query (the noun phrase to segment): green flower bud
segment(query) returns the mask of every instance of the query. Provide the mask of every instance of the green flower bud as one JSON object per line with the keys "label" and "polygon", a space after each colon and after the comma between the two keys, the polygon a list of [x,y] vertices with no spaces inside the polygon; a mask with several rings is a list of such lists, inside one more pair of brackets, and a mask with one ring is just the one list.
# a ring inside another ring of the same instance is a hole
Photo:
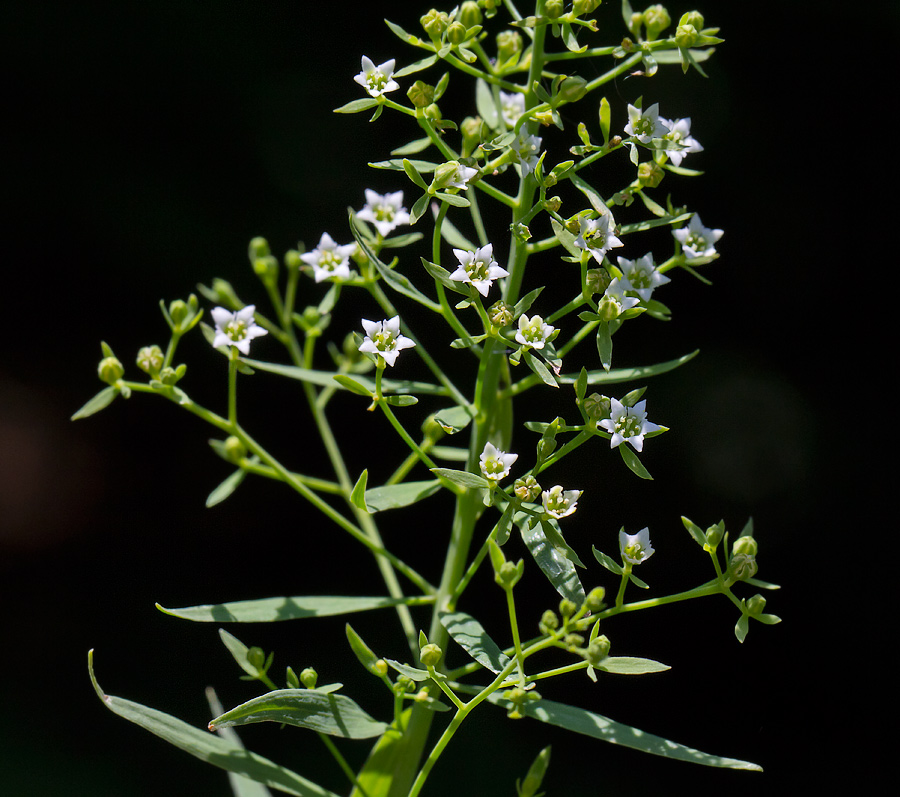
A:
{"label": "green flower bud", "polygon": [[524,561],[520,559],[518,563],[513,563],[509,561],[504,561],[499,570],[495,575],[495,580],[504,590],[512,589],[521,578],[524,571]]}
{"label": "green flower bud", "polygon": [[177,327],[181,325],[184,320],[190,315],[190,311],[186,302],[182,300],[173,300],[170,304],[168,309],[170,317]]}
{"label": "green flower bud", "polygon": [[729,570],[737,580],[745,580],[752,577],[756,574],[758,567],[754,556],[745,554],[735,554],[732,558],[729,564]]}
{"label": "green flower bud", "polygon": [[654,161],[646,161],[641,163],[638,168],[638,179],[641,185],[645,187],[655,188],[660,184],[665,175],[665,173],[661,166]]}
{"label": "green flower bud", "polygon": [[271,252],[268,242],[264,237],[255,237],[249,242],[248,255],[251,263],[260,258],[270,256]]}
{"label": "green flower bud", "polygon": [[114,386],[118,380],[124,376],[124,368],[119,360],[113,356],[104,358],[99,364],[98,369],[98,375],[101,380],[111,386]]}
{"label": "green flower bud", "polygon": [[605,587],[596,587],[587,595],[586,602],[588,610],[593,613],[601,610],[604,605],[605,591]]}
{"label": "green flower bud", "polygon": [[689,48],[695,46],[700,38],[700,34],[693,25],[679,25],[676,30],[675,39],[678,46],[682,48]]}
{"label": "green flower bud", "polygon": [[671,24],[671,18],[667,10],[660,4],[656,4],[646,9],[643,14],[643,19],[649,41],[655,40],[663,30]]}
{"label": "green flower bud", "polygon": [[517,31],[507,30],[499,33],[496,38],[498,57],[498,62],[503,63],[517,61],[520,53],[522,52],[522,37]]}
{"label": "green flower bud", "polygon": [[433,121],[440,121],[442,117],[441,112],[439,107],[436,103],[432,103],[424,109],[425,117]]}
{"label": "green flower bud", "polygon": [[570,652],[574,652],[579,649],[584,645],[584,638],[581,634],[571,633],[565,636],[563,641]]}
{"label": "green flower bud", "polygon": [[420,660],[423,665],[434,667],[439,663],[442,655],[442,649],[437,645],[433,643],[429,643],[420,649]]}
{"label": "green flower bud", "polygon": [[505,327],[512,323],[513,319],[512,308],[505,302],[501,300],[488,307],[488,315],[492,326],[499,328]]}
{"label": "green flower bud", "polygon": [[159,373],[159,381],[168,386],[173,386],[181,379],[186,371],[187,366],[184,364],[180,364],[176,369],[169,366],[163,368]]}
{"label": "green flower bud", "polygon": [[449,21],[449,15],[445,12],[440,12],[433,8],[419,19],[423,28],[433,40],[440,39],[447,29]]}
{"label": "green flower bud", "polygon": [[577,605],[572,601],[564,597],[559,604],[559,611],[561,616],[565,619],[567,619],[573,615],[578,609]]}
{"label": "green flower bud", "polygon": [[374,664],[375,675],[376,674],[381,677],[385,677],[388,672],[388,666],[387,662],[383,659],[378,659]]}
{"label": "green flower bud", "polygon": [[312,689],[316,687],[318,676],[316,670],[310,667],[306,667],[300,674],[300,680],[304,687],[308,689]]}
{"label": "green flower bud", "polygon": [[298,271],[303,264],[300,252],[292,249],[287,251],[285,254],[284,259],[285,266],[292,271]]}
{"label": "green flower bud", "polygon": [[757,616],[763,613],[766,603],[766,599],[761,594],[757,593],[745,601],[745,606],[748,613],[752,616]]}
{"label": "green flower bud", "polygon": [[639,31],[644,21],[643,13],[633,12],[627,27],[634,37],[639,35]]}
{"label": "green flower bud", "polygon": [[539,497],[542,491],[542,487],[532,475],[526,477],[517,479],[514,484],[514,493],[521,502],[533,502]]}
{"label": "green flower bud", "polygon": [[247,661],[259,671],[263,671],[265,664],[265,653],[260,647],[254,646],[249,649],[247,653]]}
{"label": "green flower bud", "polygon": [[247,449],[240,439],[232,435],[227,438],[224,442],[224,448],[225,454],[229,461],[236,464],[247,455]]}
{"label": "green flower bud", "polygon": [[546,635],[550,635],[559,628],[559,619],[553,611],[548,609],[543,614],[539,623],[539,630]]}
{"label": "green flower bud", "polygon": [[455,21],[450,24],[447,30],[447,37],[450,42],[455,45],[461,44],[468,38],[468,32],[465,25],[458,21]]}
{"label": "green flower bud", "polygon": [[584,399],[583,405],[585,412],[590,420],[595,421],[604,420],[609,418],[611,413],[611,403],[609,398],[597,393],[593,393]]}
{"label": "green flower bud", "polygon": [[256,274],[264,283],[273,282],[277,279],[279,264],[275,257],[269,255],[257,259],[253,261],[253,269]]}
{"label": "green flower bud", "polygon": [[586,93],[586,82],[583,78],[576,76],[569,76],[564,79],[560,85],[557,96],[567,102],[575,102],[581,99]]}
{"label": "green flower bud", "polygon": [[574,0],[573,5],[573,12],[577,18],[591,13],[597,9],[601,2],[601,0]]}
{"label": "green flower bud", "polygon": [[709,548],[714,550],[717,547],[723,536],[725,531],[724,523],[722,522],[708,528],[706,532],[706,544]]}
{"label": "green flower bud", "polygon": [[580,218],[577,214],[567,220],[564,225],[567,231],[573,234],[577,234],[580,233]]}
{"label": "green flower bud", "polygon": [[587,649],[584,654],[586,659],[590,665],[596,667],[608,656],[610,648],[610,640],[604,635],[600,635],[590,642]]}
{"label": "green flower bud", "polygon": [[299,689],[302,685],[298,677],[291,667],[287,665],[285,674],[285,678],[288,688],[295,689]]}
{"label": "green flower bud", "polygon": [[565,8],[564,0],[547,0],[545,4],[544,11],[545,16],[550,19],[556,19],[560,17],[564,14]]}
{"label": "green flower bud", "polygon": [[463,142],[462,151],[463,157],[468,157],[474,152],[483,140],[483,120],[479,117],[466,117],[462,122],[460,126]]}
{"label": "green flower bud", "polygon": [[403,694],[411,692],[415,689],[415,681],[404,675],[400,675],[397,679],[394,687],[396,693]]}
{"label": "green flower bud", "polygon": [[545,201],[544,206],[546,210],[552,212],[557,213],[561,207],[562,201],[559,196],[555,196],[550,198]]}
{"label": "green flower bud", "polygon": [[586,271],[586,285],[591,294],[604,293],[612,280],[610,275],[605,268],[593,268]]}
{"label": "green flower bud", "polygon": [[755,557],[758,552],[758,545],[755,539],[752,536],[746,535],[737,538],[733,544],[732,549],[733,555],[742,554]]}
{"label": "green flower bud", "polygon": [[220,278],[215,278],[212,283],[212,291],[215,296],[215,302],[231,310],[240,310],[244,305],[237,296],[233,288],[229,282]]}
{"label": "green flower bud", "polygon": [[424,108],[433,103],[435,88],[421,80],[416,80],[407,91],[407,96],[415,108]]}
{"label": "green flower bud", "polygon": [[436,190],[442,190],[451,184],[456,178],[460,166],[459,162],[454,160],[442,164],[435,169],[432,185]]}
{"label": "green flower bud", "polygon": [[684,13],[678,23],[679,27],[689,25],[693,26],[697,31],[701,31],[705,26],[705,21],[703,15],[695,10]]}
{"label": "green flower bud", "polygon": [[482,13],[477,3],[473,0],[466,0],[460,7],[458,18],[460,22],[468,28],[480,25],[482,22]]}
{"label": "green flower bud", "polygon": [[616,300],[606,295],[601,298],[598,304],[598,315],[604,320],[608,322],[616,319],[619,315],[620,306]]}
{"label": "green flower bud", "polygon": [[140,369],[149,375],[153,378],[157,377],[164,361],[164,355],[160,347],[156,345],[141,347],[138,353],[136,363]]}

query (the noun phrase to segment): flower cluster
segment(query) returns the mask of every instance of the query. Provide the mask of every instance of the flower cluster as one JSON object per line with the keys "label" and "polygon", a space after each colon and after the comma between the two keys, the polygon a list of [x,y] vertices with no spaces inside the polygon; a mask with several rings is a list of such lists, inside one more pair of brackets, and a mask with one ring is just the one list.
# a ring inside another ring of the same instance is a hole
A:
{"label": "flower cluster", "polygon": [[658,103],[654,103],[645,111],[628,104],[629,121],[624,128],[625,134],[643,144],[652,146],[654,141],[659,141],[661,146],[665,146],[666,154],[675,166],[679,166],[687,153],[703,151],[703,147],[690,134],[691,121],[689,117],[681,119],[670,120],[659,116]]}

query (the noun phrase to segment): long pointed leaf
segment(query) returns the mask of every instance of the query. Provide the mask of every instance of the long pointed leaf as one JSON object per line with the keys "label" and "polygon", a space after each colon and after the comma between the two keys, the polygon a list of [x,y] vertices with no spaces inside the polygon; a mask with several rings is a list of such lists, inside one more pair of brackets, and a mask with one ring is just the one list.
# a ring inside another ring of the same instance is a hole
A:
{"label": "long pointed leaf", "polygon": [[[698,354],[700,350],[696,350],[688,354],[678,358],[648,366],[641,366],[630,368],[612,369],[608,371],[592,371],[587,373],[587,384],[593,385],[600,384],[611,384],[643,379],[673,370],[688,362]],[[579,375],[563,374],[557,378],[560,384],[575,384]]]}
{"label": "long pointed leaf", "polygon": [[412,505],[432,495],[441,489],[441,483],[438,479],[429,481],[418,481],[378,487],[367,490],[365,494],[365,502],[370,512],[375,512]]}
{"label": "long pointed leaf", "polygon": [[481,624],[474,618],[464,612],[439,612],[439,618],[441,623],[453,639],[462,647],[479,663],[494,673],[499,673],[509,663],[509,659],[489,636]]}
{"label": "long pointed leaf", "polygon": [[536,524],[534,528],[528,529],[528,515],[519,515],[514,519],[520,530],[524,541],[539,567],[560,595],[580,605],[585,599],[585,593],[574,564],[563,552],[558,550],[548,541],[540,524]]}

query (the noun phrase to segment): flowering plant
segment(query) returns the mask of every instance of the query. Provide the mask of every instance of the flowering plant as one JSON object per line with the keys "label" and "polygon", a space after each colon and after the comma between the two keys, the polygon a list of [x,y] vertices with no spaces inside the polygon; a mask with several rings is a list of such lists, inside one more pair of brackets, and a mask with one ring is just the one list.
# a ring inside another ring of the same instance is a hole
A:
{"label": "flowering plant", "polygon": [[[372,164],[391,184],[386,194],[367,188],[363,210],[349,212],[349,232],[340,245],[325,231],[313,251],[290,250],[280,263],[262,237],[250,241],[250,261],[272,306],[268,315],[242,302],[224,279],[200,288],[215,326],[206,325],[197,296],[162,305],[170,343],[141,348],[136,361],[147,380],[125,379],[125,368],[106,342],[98,372],[106,387],[73,416],[82,419],[138,392],[162,396],[218,430],[212,447],[232,471],[206,499],[209,506],[223,502],[252,474],[282,482],[370,553],[384,583],[385,596],[303,595],[162,610],[188,621],[241,624],[381,610],[395,614],[407,648],[363,637],[347,622],[347,646],[384,697],[345,694],[339,683],[321,684],[313,667],[270,676],[273,657],[222,629],[221,640],[247,678],[262,684],[261,693],[226,711],[211,697],[213,720],[202,730],[148,707],[103,693],[89,661],[94,688],[109,709],[232,774],[235,794],[335,795],[293,770],[245,750],[232,728],[269,721],[314,731],[321,739],[353,797],[414,797],[428,792],[430,774],[469,715],[486,706],[648,752],[717,767],[759,769],[749,762],[700,752],[579,708],[541,697],[538,682],[581,671],[592,681],[666,671],[667,665],[641,656],[611,655],[608,619],[708,595],[724,595],[738,611],[735,634],[743,642],[752,622],[776,623],[760,594],[738,598],[737,585],[775,588],[757,577],[757,544],[749,521],[731,547],[722,521],[704,530],[686,517],[680,522],[710,560],[714,576],[695,588],[626,603],[628,587],[649,588],[632,570],[655,554],[648,529],[618,532],[618,560],[592,545],[593,560],[613,576],[614,599],[563,535],[583,511],[600,506],[602,485],[543,485],[561,460],[587,444],[610,466],[621,464],[639,480],[652,478],[638,454],[667,427],[648,421],[643,384],[621,393],[616,386],[671,371],[693,356],[641,367],[613,368],[613,337],[635,319],[667,320],[672,313],[655,292],[715,261],[722,231],[705,227],[697,213],[655,193],[662,179],[697,176],[684,161],[701,150],[687,118],[668,121],[657,104],[611,103],[598,92],[617,77],[639,69],[648,77],[670,62],[699,71],[721,39],[695,10],[682,15],[677,27],[660,4],[638,13],[622,0],[622,27],[607,16],[603,23],[620,44],[596,47],[598,0],[536,0],[532,15],[522,15],[511,0],[470,0],[448,12],[431,10],[420,19],[424,37],[388,22],[391,32],[422,55],[398,69],[395,57],[379,65],[362,56],[356,98],[337,109],[338,113],[396,112],[418,129],[415,137]],[[299,471],[271,453],[238,416],[238,383],[258,370],[296,381],[327,453],[328,476]],[[381,531],[410,508],[443,491],[455,505],[443,524],[446,555],[422,573],[387,545]],[[337,401],[344,417],[355,402],[395,432],[400,452],[377,452],[378,462],[397,458],[393,474],[372,486],[367,465],[356,475],[331,426]],[[227,361],[227,411],[222,415],[197,403],[185,389],[186,364],[175,364],[179,341],[197,326]],[[469,603],[469,586],[484,568],[502,592],[503,639],[488,634],[485,607]],[[527,563],[547,581],[547,611],[521,622],[515,592]],[[447,119],[440,104],[449,87],[449,70],[430,83],[410,77],[447,69],[474,79],[464,98],[475,115]],[[515,420],[521,397],[538,390],[565,415],[525,421],[523,430],[536,436],[533,458]],[[351,304],[359,323],[326,360],[320,346],[337,306]],[[520,795],[536,795],[550,760],[544,748],[517,789]],[[349,764],[337,740],[375,740],[367,761],[358,769]],[[631,171],[614,192],[596,187],[618,178],[601,175],[605,157]],[[608,504],[596,540],[607,548],[615,538]],[[572,128],[571,116],[584,107],[597,122]],[[591,339],[597,344],[573,366],[578,344]],[[288,362],[258,358],[278,344]],[[591,62],[592,80],[576,75],[574,63]],[[666,230],[664,260],[654,233]],[[414,367],[429,373],[425,380],[411,378]],[[472,378],[456,375],[465,361]]]}

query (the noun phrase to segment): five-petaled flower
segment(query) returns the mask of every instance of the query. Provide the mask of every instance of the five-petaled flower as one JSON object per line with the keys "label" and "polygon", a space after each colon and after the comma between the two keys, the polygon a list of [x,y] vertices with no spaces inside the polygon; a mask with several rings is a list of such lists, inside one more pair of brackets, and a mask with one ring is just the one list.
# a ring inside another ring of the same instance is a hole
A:
{"label": "five-petaled flower", "polygon": [[672,120],[661,119],[662,123],[668,128],[668,132],[662,138],[679,146],[675,149],[667,149],[666,154],[675,166],[680,166],[683,159],[688,153],[702,151],[703,147],[690,134],[691,118],[687,118]]}
{"label": "five-petaled flower", "polygon": [[682,245],[684,253],[688,258],[708,257],[716,254],[715,243],[721,238],[724,233],[722,229],[711,229],[704,226],[698,214],[695,213],[688,226],[673,231],[673,235]]}
{"label": "five-petaled flower", "polygon": [[610,230],[611,216],[606,212],[598,218],[592,219],[583,216],[579,217],[579,223],[580,231],[574,242],[575,246],[590,253],[598,264],[602,264],[604,256],[610,248],[623,246],[622,242],[614,235],[614,230]]}
{"label": "five-petaled flower", "polygon": [[555,329],[552,325],[547,324],[540,315],[534,315],[530,319],[523,314],[518,318],[518,330],[515,335],[515,339],[519,344],[535,349],[543,349]]}
{"label": "five-petaled flower", "polygon": [[327,233],[323,233],[316,249],[301,255],[301,260],[313,268],[315,282],[318,283],[329,278],[345,280],[350,278],[349,258],[356,250],[357,244],[338,245]]}
{"label": "five-petaled flower", "polygon": [[484,477],[492,481],[498,481],[504,478],[509,474],[511,466],[518,458],[518,454],[507,453],[498,449],[491,443],[487,442],[480,457],[480,468]]}
{"label": "five-petaled flower", "polygon": [[236,312],[232,312],[222,307],[216,307],[211,312],[215,325],[215,336],[211,345],[217,348],[221,346],[233,346],[245,355],[249,355],[250,341],[255,338],[267,334],[267,331],[254,322],[255,305],[249,305]]}
{"label": "five-petaled flower", "polygon": [[361,63],[362,71],[353,78],[358,83],[365,88],[369,95],[376,98],[386,93],[400,88],[399,84],[392,78],[395,65],[395,59],[389,60],[376,67],[368,57],[362,56]]}
{"label": "five-petaled flower", "polygon": [[361,352],[380,356],[388,366],[393,366],[401,350],[415,346],[412,340],[400,334],[400,321],[399,316],[378,322],[362,319],[361,323],[367,333],[363,343],[357,348]]}
{"label": "five-petaled flower", "polygon": [[610,401],[610,418],[598,421],[598,427],[602,428],[611,434],[610,448],[614,448],[627,441],[636,451],[642,452],[644,437],[647,433],[658,431],[662,427],[646,420],[646,414],[645,410],[646,400],[639,401],[632,407],[623,404],[613,397]]}
{"label": "five-petaled flower", "polygon": [[654,289],[663,284],[670,282],[669,278],[658,271],[653,261],[652,254],[649,253],[636,260],[629,260],[620,256],[616,259],[620,269],[631,286],[631,290],[639,295],[644,302],[648,301]]}
{"label": "five-petaled flower", "polygon": [[483,296],[487,296],[491,285],[494,280],[508,276],[509,272],[504,269],[493,259],[491,243],[472,251],[453,249],[454,254],[460,263],[459,267],[449,276],[452,280],[470,284]]}
{"label": "five-petaled flower", "polygon": [[659,110],[657,102],[644,111],[629,104],[627,109],[629,121],[624,130],[628,136],[632,136],[642,143],[648,144],[654,139],[661,138],[668,133],[669,129],[658,116]]}
{"label": "five-petaled flower", "polygon": [[409,224],[410,216],[403,204],[403,190],[382,195],[370,189],[365,189],[366,205],[356,214],[357,218],[373,224],[381,236],[386,236],[399,225]]}
{"label": "five-petaled flower", "polygon": [[632,535],[626,534],[623,528],[619,533],[619,544],[621,556],[625,562],[632,564],[639,564],[649,558],[655,551],[650,542],[649,534],[649,530],[646,526],[636,534]]}
{"label": "five-petaled flower", "polygon": [[559,484],[548,490],[544,490],[541,494],[542,502],[545,512],[555,518],[560,519],[573,513],[577,506],[577,502],[583,491],[577,490],[564,490]]}

